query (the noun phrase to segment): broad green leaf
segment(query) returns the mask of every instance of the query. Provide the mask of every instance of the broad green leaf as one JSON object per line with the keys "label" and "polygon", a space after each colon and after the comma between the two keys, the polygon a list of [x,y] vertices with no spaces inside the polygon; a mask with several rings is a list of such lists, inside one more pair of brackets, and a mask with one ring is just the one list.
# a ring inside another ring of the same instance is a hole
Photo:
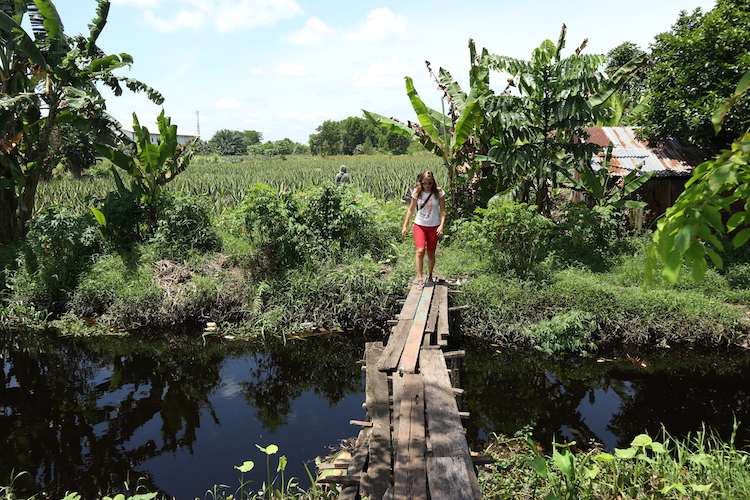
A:
{"label": "broad green leaf", "polygon": [[546,479],[548,475],[547,463],[543,456],[536,455],[531,459],[526,462],[542,479]]}
{"label": "broad green leaf", "polygon": [[733,244],[736,249],[744,245],[750,238],[750,228],[745,228],[738,233],[733,239]]}
{"label": "broad green leaf", "polygon": [[610,462],[615,460],[615,457],[611,454],[604,452],[598,454],[593,457],[593,460],[601,461]]}
{"label": "broad green leaf", "polygon": [[707,262],[705,256],[701,256],[695,258],[692,262],[691,272],[693,280],[697,282],[703,279],[707,270]]}
{"label": "broad green leaf", "polygon": [[386,117],[378,114],[363,110],[366,117],[393,132],[398,133],[403,136],[411,139],[415,139],[416,135],[413,129],[409,127],[405,124],[395,119]]}
{"label": "broad green leaf", "polygon": [[652,444],[653,442],[652,438],[646,434],[638,434],[631,442],[631,446],[638,447],[644,447]]}
{"label": "broad green leaf", "polygon": [[245,473],[251,471],[254,467],[254,462],[252,461],[244,461],[242,465],[238,466],[235,466],[235,469],[239,470],[240,472]]}
{"label": "broad green leaf", "polygon": [[680,252],[676,250],[674,250],[669,253],[664,261],[662,272],[662,276],[670,283],[674,284],[678,281],[682,263],[682,256]]}
{"label": "broad green leaf", "polygon": [[712,487],[712,483],[706,485],[702,485],[690,483],[690,488],[697,492],[699,492],[706,493],[710,491]]}
{"label": "broad green leaf", "polygon": [[575,459],[571,453],[567,449],[562,453],[558,452],[558,450],[554,448],[552,457],[553,461],[564,476],[571,477],[574,472],[575,466],[574,461]]}
{"label": "broad green leaf", "polygon": [[414,110],[423,129],[433,142],[437,144],[444,144],[444,142],[435,128],[427,107],[419,96],[414,86],[413,81],[410,77],[405,77],[406,83],[407,94]]}
{"label": "broad green leaf", "polygon": [[256,445],[256,446],[259,450],[268,455],[270,455],[275,454],[278,450],[278,446],[274,444],[271,444],[264,448],[257,444]]}
{"label": "broad green leaf", "polygon": [[723,269],[723,260],[719,255],[719,254],[709,247],[705,247],[704,249],[706,253],[707,254],[708,254],[711,260],[715,267],[719,269]]}
{"label": "broad green leaf", "polygon": [[679,230],[675,239],[674,243],[674,247],[680,254],[684,254],[687,250],[691,244],[694,231],[695,227],[690,224],[684,224]]}
{"label": "broad green leaf", "polygon": [[99,210],[93,207],[89,207],[96,219],[98,224],[101,226],[106,226],[107,224],[106,218],[102,211]]}
{"label": "broad green leaf", "polygon": [[32,62],[45,70],[49,69],[46,60],[32,38],[28,34],[18,23],[0,8],[0,30],[10,33],[16,33],[16,38],[15,43],[24,55]]}
{"label": "broad green leaf", "polygon": [[734,95],[722,104],[714,113],[711,120],[714,126],[715,133],[718,134],[722,127],[725,118],[731,107],[741,98],[744,93],[750,89],[750,71],[748,71],[743,76],[737,86]]}
{"label": "broad green leaf", "polygon": [[727,231],[733,231],[742,225],[745,221],[747,219],[748,213],[746,210],[741,212],[737,212],[731,215],[727,223]]}
{"label": "broad green leaf", "polygon": [[615,448],[615,457],[619,459],[634,459],[637,453],[637,448],[632,448],[623,449]]}

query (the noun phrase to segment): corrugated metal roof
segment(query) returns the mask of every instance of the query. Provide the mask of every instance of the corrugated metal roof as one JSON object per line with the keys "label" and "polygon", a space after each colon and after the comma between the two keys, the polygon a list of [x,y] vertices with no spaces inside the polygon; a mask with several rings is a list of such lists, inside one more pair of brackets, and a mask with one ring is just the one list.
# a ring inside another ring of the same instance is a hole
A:
{"label": "corrugated metal roof", "polygon": [[609,171],[616,175],[626,175],[630,171],[642,164],[641,171],[646,172],[655,171],[657,176],[687,176],[691,175],[695,167],[713,156],[709,151],[698,147],[687,145],[676,139],[671,140],[657,147],[651,147],[647,144],[636,139],[635,128],[631,127],[594,127],[585,129],[591,136],[584,141],[602,146],[605,150],[592,158],[591,165],[595,170],[601,168],[609,141],[614,144]]}

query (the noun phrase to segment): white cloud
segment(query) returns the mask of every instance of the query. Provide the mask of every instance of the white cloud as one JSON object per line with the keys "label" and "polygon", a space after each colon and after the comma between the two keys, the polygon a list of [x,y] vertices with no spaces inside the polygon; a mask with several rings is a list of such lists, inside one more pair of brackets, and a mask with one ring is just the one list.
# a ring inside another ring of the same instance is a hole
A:
{"label": "white cloud", "polygon": [[255,67],[257,68],[253,68],[250,70],[250,74],[254,76],[265,76],[267,73],[265,69],[263,68],[259,68]]}
{"label": "white cloud", "polygon": [[118,5],[129,6],[139,8],[155,8],[159,6],[161,0],[113,0],[110,2],[114,5]]}
{"label": "white cloud", "polygon": [[318,123],[318,124],[327,119],[331,119],[336,117],[336,114],[326,110],[326,111],[309,112],[291,111],[280,113],[277,117],[283,120]]}
{"label": "white cloud", "polygon": [[[247,29],[256,27],[273,25],[282,20],[291,18],[304,13],[296,0],[222,0],[217,6],[209,5],[210,9],[215,12],[214,23],[219,31],[224,33],[239,29]],[[208,4],[206,1],[201,4]]]}
{"label": "white cloud", "polygon": [[297,77],[302,76],[309,74],[309,68],[302,66],[294,65],[286,63],[280,63],[276,69],[276,73],[280,75],[291,76]]}
{"label": "white cloud", "polygon": [[157,17],[152,10],[146,10],[143,14],[144,20],[147,24],[159,32],[165,33],[170,32],[175,32],[184,29],[196,29],[206,24],[206,18],[201,12],[193,11],[179,10],[174,18],[168,20],[163,18]]}
{"label": "white cloud", "polygon": [[237,99],[232,97],[228,97],[220,100],[216,102],[215,107],[222,109],[237,109],[242,107],[242,102]]}
{"label": "white cloud", "polygon": [[143,14],[144,19],[148,25],[162,32],[173,32],[181,29],[199,27],[209,22],[221,33],[273,25],[282,20],[304,14],[296,0],[219,0],[215,2],[206,2],[202,0],[117,0],[120,4],[146,9]]}
{"label": "white cloud", "polygon": [[316,45],[321,43],[331,33],[331,29],[322,21],[316,17],[311,17],[306,22],[303,28],[300,29],[282,37],[282,39],[290,43],[300,45]]}
{"label": "white cloud", "polygon": [[395,14],[388,8],[373,9],[368,15],[366,23],[359,29],[355,32],[348,34],[344,39],[355,41],[361,41],[372,42],[391,39],[408,39],[407,20],[405,16]]}
{"label": "white cloud", "polygon": [[388,61],[382,60],[376,62],[363,70],[358,71],[348,80],[348,84],[355,87],[394,87],[403,85],[404,77],[415,72],[414,68],[408,64],[400,61],[396,57]]}

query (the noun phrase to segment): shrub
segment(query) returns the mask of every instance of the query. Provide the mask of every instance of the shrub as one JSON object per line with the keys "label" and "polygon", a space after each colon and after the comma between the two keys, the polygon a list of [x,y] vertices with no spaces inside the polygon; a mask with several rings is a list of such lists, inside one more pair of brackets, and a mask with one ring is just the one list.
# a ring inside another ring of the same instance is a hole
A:
{"label": "shrub", "polygon": [[24,300],[49,309],[56,308],[60,302],[65,302],[69,293],[74,289],[82,272],[90,266],[92,257],[101,247],[101,241],[96,223],[92,214],[83,215],[74,213],[65,207],[50,207],[29,222],[28,231],[24,247],[24,268],[11,280],[16,294],[23,296]]}
{"label": "shrub", "polygon": [[102,205],[101,210],[106,223],[100,227],[101,234],[110,246],[118,249],[131,248],[136,242],[140,242],[141,226],[146,224],[146,214],[139,197],[131,191],[124,189],[119,189],[108,193]]}
{"label": "shrub", "polygon": [[179,260],[185,259],[189,253],[195,250],[200,252],[217,251],[221,248],[221,243],[217,234],[211,223],[210,214],[211,207],[207,198],[174,193],[160,198],[157,204],[157,226],[151,241],[164,258]]}
{"label": "shrub", "polygon": [[557,221],[558,233],[555,239],[555,247],[560,258],[569,261],[581,263],[595,269],[602,269],[610,257],[614,255],[623,230],[623,219],[620,210],[610,206],[597,206],[590,208],[580,204],[572,204],[565,210]]}
{"label": "shrub", "polygon": [[554,222],[542,215],[536,213],[536,206],[512,203],[494,199],[489,202],[487,209],[476,209],[476,218],[458,227],[457,237],[476,252],[487,257],[490,271],[497,272],[513,271],[520,276],[526,276],[534,266],[546,257],[550,249],[550,230],[555,227]]}
{"label": "shrub", "polygon": [[314,188],[294,194],[281,193],[263,184],[256,184],[248,193],[237,211],[224,222],[224,226],[235,233],[240,231],[252,242],[255,255],[254,264],[257,268],[275,270],[292,268],[312,260],[330,260],[334,262],[343,262],[349,252],[370,256],[378,260],[385,259],[391,250],[391,243],[397,232],[390,213],[371,196],[346,186]]}
{"label": "shrub", "polygon": [[595,351],[596,347],[591,337],[593,331],[597,328],[591,313],[578,310],[572,310],[566,313],[559,315],[533,325],[527,330],[527,337],[531,343],[548,354],[566,352],[586,356],[591,351]]}

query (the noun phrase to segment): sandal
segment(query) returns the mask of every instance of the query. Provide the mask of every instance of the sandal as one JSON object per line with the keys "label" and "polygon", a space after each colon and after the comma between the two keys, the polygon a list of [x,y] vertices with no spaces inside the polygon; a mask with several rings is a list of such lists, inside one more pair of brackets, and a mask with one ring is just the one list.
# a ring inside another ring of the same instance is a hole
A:
{"label": "sandal", "polygon": [[424,288],[424,284],[423,280],[417,280],[416,283],[416,288],[417,290],[421,290]]}

